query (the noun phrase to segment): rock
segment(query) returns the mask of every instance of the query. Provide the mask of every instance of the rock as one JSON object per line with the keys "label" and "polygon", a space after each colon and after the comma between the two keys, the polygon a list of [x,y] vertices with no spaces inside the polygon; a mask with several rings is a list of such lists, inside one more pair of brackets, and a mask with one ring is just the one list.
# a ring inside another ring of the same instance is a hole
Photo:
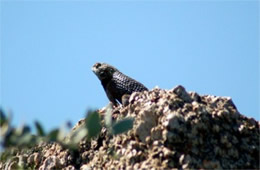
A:
{"label": "rock", "polygon": [[179,86],[176,87],[170,91],[171,93],[171,91],[176,94],[179,98],[186,102],[188,102],[188,103],[192,101],[191,97],[186,91],[184,87],[179,85]]}
{"label": "rock", "polygon": [[74,166],[70,165],[64,168],[61,169],[65,170],[76,170],[76,168]]}
{"label": "rock", "polygon": [[82,165],[80,168],[80,170],[91,170],[91,168],[87,165]]}
{"label": "rock", "polygon": [[[227,97],[220,97],[208,95],[200,95],[195,92],[187,92],[183,86],[178,86],[171,90],[165,90],[157,88],[152,90],[139,93],[135,91],[131,96],[127,96],[125,104],[113,109],[113,118],[115,121],[127,117],[131,117],[135,118],[133,129],[126,133],[114,136],[109,135],[104,127],[98,137],[88,141],[81,141],[78,148],[77,152],[73,152],[56,143],[48,143],[40,146],[36,146],[30,154],[22,157],[19,154],[8,162],[0,162],[0,167],[16,168],[18,163],[22,164],[26,163],[30,165],[35,164],[37,169],[79,169],[83,170],[94,169],[259,169],[259,152],[260,122],[240,114],[231,98]],[[72,129],[75,130],[85,124],[84,118]],[[102,120],[107,108],[99,110]],[[66,140],[70,140],[69,136]]]}
{"label": "rock", "polygon": [[62,168],[60,166],[60,160],[55,156],[50,156],[43,162],[43,166],[42,164],[39,169],[41,170],[50,169],[58,169]]}

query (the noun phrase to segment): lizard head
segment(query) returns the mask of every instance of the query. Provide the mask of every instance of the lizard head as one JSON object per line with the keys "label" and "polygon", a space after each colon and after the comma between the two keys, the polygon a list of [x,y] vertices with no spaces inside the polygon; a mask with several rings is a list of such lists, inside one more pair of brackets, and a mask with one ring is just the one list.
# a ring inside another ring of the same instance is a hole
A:
{"label": "lizard head", "polygon": [[105,63],[100,63],[98,62],[92,66],[92,70],[101,81],[109,79],[113,78],[112,77],[114,72],[118,71],[117,69],[110,65]]}

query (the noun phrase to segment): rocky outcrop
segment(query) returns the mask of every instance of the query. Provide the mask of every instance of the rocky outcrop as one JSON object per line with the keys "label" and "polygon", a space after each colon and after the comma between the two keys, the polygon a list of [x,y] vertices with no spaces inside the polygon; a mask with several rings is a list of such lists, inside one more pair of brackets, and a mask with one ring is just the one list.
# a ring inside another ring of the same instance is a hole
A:
{"label": "rocky outcrop", "polygon": [[[41,144],[32,149],[30,153],[19,154],[11,160],[0,164],[0,169],[5,168],[11,168],[18,164],[30,164],[39,169],[116,169],[168,169],[172,168],[189,169],[259,169],[259,136],[260,123],[253,119],[246,117],[239,113],[231,98],[206,95],[200,95],[194,92],[187,92],[181,85],[171,90],[165,90],[157,88],[152,90],[139,93],[136,92],[131,95],[127,106],[121,106],[113,109],[113,119],[119,120],[125,117],[131,117],[135,118],[133,129],[124,134],[112,136],[107,133],[107,129],[103,128],[99,136],[89,141],[81,141],[76,151],[66,149],[56,143]],[[85,122],[81,120],[74,129]],[[101,109],[99,112],[102,118],[104,113]]]}

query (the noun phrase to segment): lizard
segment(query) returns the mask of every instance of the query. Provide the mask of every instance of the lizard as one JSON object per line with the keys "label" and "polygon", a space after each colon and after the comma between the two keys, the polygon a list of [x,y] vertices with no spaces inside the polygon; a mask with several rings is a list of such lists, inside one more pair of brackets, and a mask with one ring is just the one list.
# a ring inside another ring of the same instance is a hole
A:
{"label": "lizard", "polygon": [[115,106],[117,106],[119,102],[120,103],[122,104],[122,96],[123,98],[123,106],[124,104],[124,98],[128,98],[130,97],[125,95],[130,95],[134,92],[138,92],[147,91],[149,89],[139,82],[127,76],[121,72],[116,68],[108,64],[104,63],[97,62],[92,66],[92,70],[101,82],[102,85],[110,102]]}

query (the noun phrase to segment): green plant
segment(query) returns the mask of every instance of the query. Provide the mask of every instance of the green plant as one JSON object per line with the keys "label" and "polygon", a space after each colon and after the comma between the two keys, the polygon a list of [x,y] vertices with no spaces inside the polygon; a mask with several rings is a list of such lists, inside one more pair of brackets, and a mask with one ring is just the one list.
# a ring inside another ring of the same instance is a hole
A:
{"label": "green plant", "polygon": [[106,107],[105,120],[105,124],[106,126],[109,130],[111,134],[116,135],[127,132],[129,130],[133,128],[133,126],[134,118],[125,118],[121,120],[113,122],[112,119],[113,107],[111,103]]}
{"label": "green plant", "polygon": [[[86,115],[85,122],[80,126],[76,129],[71,131],[69,134],[65,132],[64,128],[57,128],[47,132],[45,130],[41,123],[36,120],[34,124],[36,130],[36,134],[31,134],[31,128],[27,125],[22,126],[18,128],[11,126],[11,113],[7,116],[1,108],[0,111],[0,127],[1,129],[0,134],[1,138],[0,142],[1,146],[5,151],[1,153],[0,157],[0,161],[7,160],[15,151],[28,148],[35,146],[41,142],[56,142],[69,149],[76,152],[78,144],[82,140],[90,140],[96,137],[100,134],[102,128],[101,121],[98,111],[88,111]],[[134,120],[133,118],[127,118],[117,121],[112,122],[112,105],[108,105],[105,117],[105,125],[106,127],[112,135],[117,135],[126,132],[132,128]]]}

